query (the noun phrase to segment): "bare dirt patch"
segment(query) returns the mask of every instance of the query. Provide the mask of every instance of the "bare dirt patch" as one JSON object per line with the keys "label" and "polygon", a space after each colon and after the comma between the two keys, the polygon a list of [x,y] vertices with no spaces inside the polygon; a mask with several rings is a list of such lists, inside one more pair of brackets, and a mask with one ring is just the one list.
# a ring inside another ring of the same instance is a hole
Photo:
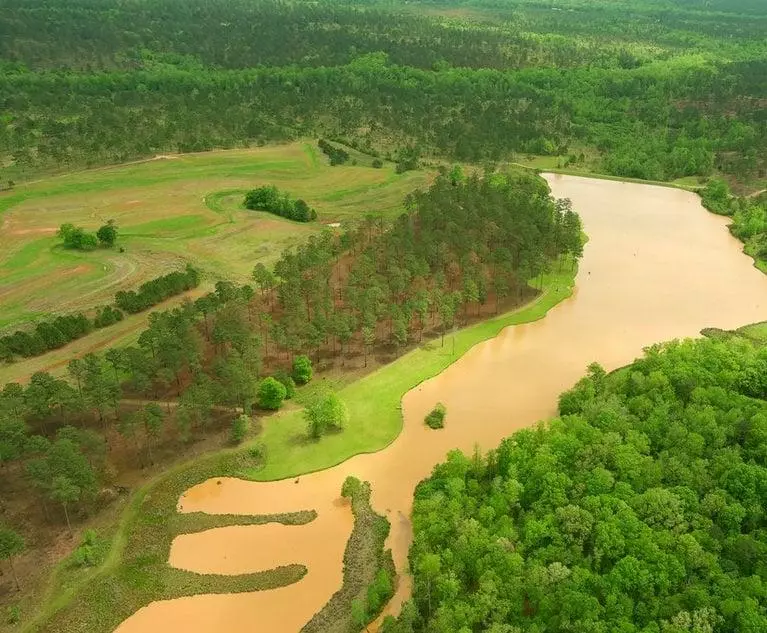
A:
{"label": "bare dirt patch", "polygon": [[13,236],[36,235],[49,235],[54,234],[59,230],[55,227],[39,227],[41,228],[18,229],[10,231],[9,235]]}

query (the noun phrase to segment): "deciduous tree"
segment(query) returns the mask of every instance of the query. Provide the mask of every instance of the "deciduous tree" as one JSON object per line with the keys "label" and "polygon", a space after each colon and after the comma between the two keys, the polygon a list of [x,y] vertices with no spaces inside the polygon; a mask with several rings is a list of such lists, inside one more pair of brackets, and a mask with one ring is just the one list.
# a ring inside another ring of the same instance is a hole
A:
{"label": "deciduous tree", "polygon": [[25,550],[25,542],[23,538],[20,534],[9,527],[0,524],[0,559],[8,560],[17,590],[20,590],[20,583],[13,563],[13,559]]}
{"label": "deciduous tree", "polygon": [[276,410],[280,408],[286,396],[286,389],[284,385],[272,377],[268,377],[262,380],[258,388],[258,405],[263,409],[272,410]]}

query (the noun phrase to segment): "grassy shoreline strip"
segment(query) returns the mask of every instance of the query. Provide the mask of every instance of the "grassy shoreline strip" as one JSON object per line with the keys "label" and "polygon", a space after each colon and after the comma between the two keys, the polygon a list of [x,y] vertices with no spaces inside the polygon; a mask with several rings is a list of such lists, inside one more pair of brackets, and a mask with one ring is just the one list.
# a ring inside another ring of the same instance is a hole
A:
{"label": "grassy shoreline strip", "polygon": [[[177,596],[210,592],[201,581],[202,575],[172,569],[167,564],[173,526],[177,526],[176,502],[184,491],[210,478],[231,476],[260,481],[281,479],[332,467],[357,454],[377,452],[395,440],[402,428],[401,399],[410,389],[441,372],[476,344],[494,337],[508,326],[539,320],[552,308],[572,294],[577,270],[574,262],[564,261],[540,280],[542,291],[534,300],[516,310],[473,325],[446,337],[444,348],[436,340],[414,350],[386,366],[341,390],[339,394],[349,408],[351,420],[344,433],[325,437],[320,443],[305,441],[305,420],[300,410],[289,411],[269,419],[261,438],[237,449],[227,449],[178,465],[147,483],[136,492],[122,516],[107,557],[97,570],[68,587],[65,574],[59,574],[62,588],[38,612],[37,616],[21,629],[22,633],[53,631],[57,633],[111,633],[119,623],[150,602]],[[238,576],[222,581],[223,577],[215,576],[217,584],[227,583],[226,592],[251,591],[287,585],[300,579],[307,571],[301,566],[292,566],[247,576]],[[307,522],[309,512],[279,517],[249,517],[253,521]],[[251,454],[255,443],[265,449],[267,464]]]}
{"label": "grassy shoreline strip", "polygon": [[[343,587],[337,591],[320,611],[301,629],[301,633],[358,633],[365,625],[354,617],[363,616],[367,623],[375,618],[393,594],[394,565],[390,549],[385,549],[385,542],[390,530],[390,523],[385,517],[376,513],[370,505],[371,488],[368,482],[361,482],[353,477],[348,477],[343,485],[342,496],[350,499],[355,523],[344,553]],[[354,602],[364,607],[359,613],[355,612]]]}
{"label": "grassy shoreline strip", "polygon": [[673,181],[667,181],[647,180],[636,178],[621,176],[617,176],[604,173],[577,170],[573,170],[562,168],[545,168],[547,169],[537,170],[541,173],[549,173],[601,180],[656,186],[661,187],[678,189],[691,192],[696,192],[703,186],[698,186],[688,185]]}
{"label": "grassy shoreline strip", "polygon": [[245,478],[260,481],[276,480],[322,470],[336,465],[355,455],[380,451],[395,440],[402,428],[401,399],[408,391],[440,373],[477,344],[495,337],[508,326],[535,321],[544,317],[549,310],[572,294],[577,267],[569,260],[553,266],[554,270],[543,277],[541,294],[529,303],[516,310],[478,323],[446,336],[444,346],[435,340],[413,350],[387,365],[340,390],[338,395],[347,405],[350,415],[350,421],[344,433],[325,437],[320,444],[302,441],[305,436],[305,423],[301,411],[289,411],[269,419],[259,440],[267,447],[268,460],[262,469],[247,468],[239,475]]}

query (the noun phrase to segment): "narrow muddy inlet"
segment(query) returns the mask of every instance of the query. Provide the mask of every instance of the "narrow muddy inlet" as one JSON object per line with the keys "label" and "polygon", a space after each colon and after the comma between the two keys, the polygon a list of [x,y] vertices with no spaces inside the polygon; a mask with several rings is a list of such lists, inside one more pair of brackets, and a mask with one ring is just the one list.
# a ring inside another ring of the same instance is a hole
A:
{"label": "narrow muddy inlet", "polygon": [[[181,512],[260,514],[315,509],[319,518],[302,527],[260,526],[221,529],[175,539],[170,564],[202,573],[243,573],[290,563],[304,563],[310,571],[301,582],[276,590],[237,595],[203,596],[154,603],[136,613],[118,628],[119,633],[155,633],[178,630],[187,633],[296,633],[341,585],[342,554],[352,526],[349,508],[339,501],[340,486],[348,474],[371,482],[375,510],[386,513],[393,525],[389,541],[401,579],[398,592],[388,608],[395,612],[410,590],[406,570],[413,489],[451,449],[491,448],[514,431],[555,413],[558,394],[573,384],[593,360],[610,369],[629,363],[649,344],[677,337],[696,336],[703,327],[731,328],[767,318],[767,277],[755,269],[726,229],[727,220],[705,212],[695,195],[674,189],[555,175],[546,176],[555,196],[571,198],[589,236],[573,297],[556,307],[541,321],[505,329],[498,337],[475,347],[441,374],[408,393],[403,399],[404,429],[392,446],[378,453],[356,457],[330,470],[280,482],[254,483],[230,479],[212,480],[188,491],[178,503]],[[447,404],[446,428],[435,432],[423,426],[423,417],[438,400]]]}

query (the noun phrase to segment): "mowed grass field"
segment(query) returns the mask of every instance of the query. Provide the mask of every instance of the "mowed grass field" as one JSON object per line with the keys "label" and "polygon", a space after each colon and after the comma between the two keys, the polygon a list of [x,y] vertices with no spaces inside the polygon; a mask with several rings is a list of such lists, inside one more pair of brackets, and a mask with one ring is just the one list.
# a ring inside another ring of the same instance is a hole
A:
{"label": "mowed grass field", "polygon": [[[431,176],[426,170],[397,175],[391,163],[378,170],[369,166],[370,158],[350,151],[359,164],[331,167],[313,140],[278,146],[159,157],[153,160],[55,177],[16,187],[15,191],[0,193],[0,332],[8,331],[45,316],[89,309],[112,302],[115,291],[135,288],[145,281],[191,262],[203,270],[208,285],[219,279],[246,282],[257,262],[273,263],[286,247],[300,243],[327,224],[360,218],[369,213],[391,217],[401,213],[404,195],[427,184]],[[303,225],[270,214],[245,210],[241,203],[246,190],[270,183],[317,208],[318,221]],[[119,249],[83,253],[63,249],[55,231],[66,221],[93,231],[112,218],[119,226]],[[107,330],[135,330],[142,316]],[[84,339],[80,346],[91,344]]]}

